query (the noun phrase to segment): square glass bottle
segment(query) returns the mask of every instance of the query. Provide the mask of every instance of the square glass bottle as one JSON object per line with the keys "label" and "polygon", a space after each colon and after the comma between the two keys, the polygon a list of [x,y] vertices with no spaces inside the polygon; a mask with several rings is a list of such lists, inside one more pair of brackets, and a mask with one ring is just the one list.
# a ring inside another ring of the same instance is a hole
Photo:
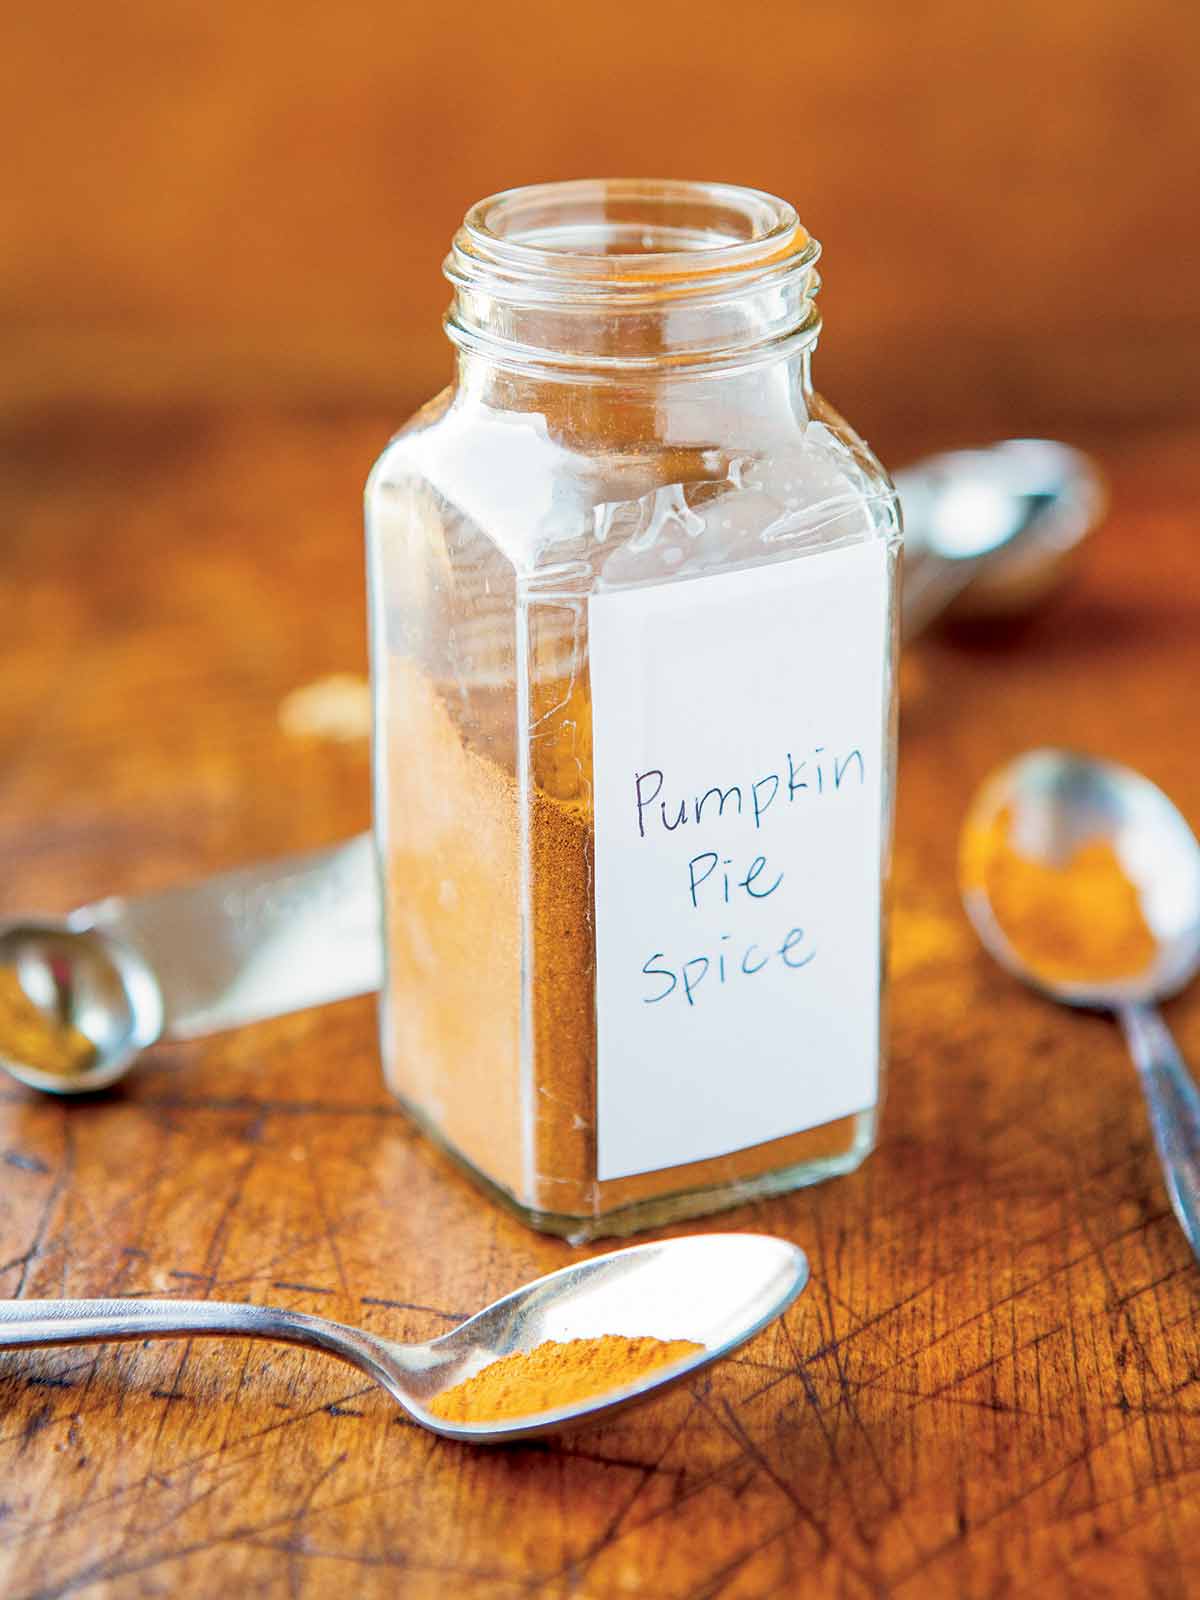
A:
{"label": "square glass bottle", "polygon": [[787,204],[756,191],[708,184],[617,181],[543,185],[494,196],[470,211],[446,261],[458,378],[391,441],[366,492],[376,739],[376,824],[386,905],[386,974],[380,1021],[387,1081],[427,1131],[534,1226],[581,1240],[691,1216],[851,1170],[872,1148],[882,1083],[882,897],[889,855],[895,763],[895,659],[899,513],[889,478],[865,446],[811,387],[818,249]]}

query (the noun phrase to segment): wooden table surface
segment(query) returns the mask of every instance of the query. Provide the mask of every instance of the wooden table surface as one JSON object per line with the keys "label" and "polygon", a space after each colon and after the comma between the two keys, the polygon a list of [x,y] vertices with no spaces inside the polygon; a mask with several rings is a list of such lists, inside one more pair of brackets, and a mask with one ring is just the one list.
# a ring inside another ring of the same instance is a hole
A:
{"label": "wooden table surface", "polygon": [[[375,1595],[743,1600],[767,1596],[1176,1596],[1200,1592],[1200,1276],[1167,1205],[1135,1078],[1111,1023],[1058,1011],[1010,982],[979,952],[958,909],[952,874],[956,825],[975,783],[997,762],[1034,743],[1064,742],[1141,766],[1200,824],[1199,437],[1182,435],[1108,448],[1115,509],[1070,591],[1022,629],[931,639],[906,659],[893,950],[890,1092],[879,1150],[857,1175],[725,1216],[720,1224],[792,1237],[811,1253],[813,1284],[798,1306],[734,1359],[656,1404],[562,1441],[481,1454],[425,1435],[347,1367],[277,1346],[182,1341],[0,1356],[0,1591],[9,1596]],[[385,417],[126,417],[30,424],[6,435],[0,483],[0,914],[147,888],[361,829],[370,814],[366,743],[286,733],[278,708],[296,687],[365,667],[358,486],[389,428]],[[336,1316],[397,1337],[427,1337],[506,1289],[573,1256],[494,1209],[406,1123],[381,1086],[371,1003],[363,1000],[152,1054],[124,1089],[88,1103],[57,1104],[11,1085],[0,1090],[0,1293],[12,1296],[163,1295],[251,1298]],[[1182,1046],[1200,1063],[1200,989],[1169,1008]]]}

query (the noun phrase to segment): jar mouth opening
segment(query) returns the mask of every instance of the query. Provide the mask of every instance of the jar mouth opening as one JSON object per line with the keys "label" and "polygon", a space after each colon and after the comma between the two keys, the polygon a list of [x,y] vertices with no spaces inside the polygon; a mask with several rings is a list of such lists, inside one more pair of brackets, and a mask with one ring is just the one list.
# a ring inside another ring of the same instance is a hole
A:
{"label": "jar mouth opening", "polygon": [[818,244],[799,223],[792,206],[761,191],[725,184],[643,179],[610,179],[552,183],[502,191],[472,207],[457,234],[443,270],[456,291],[444,326],[458,348],[513,370],[623,381],[635,373],[660,374],[669,369],[718,370],[775,360],[814,342],[821,324],[816,308]]}
{"label": "jar mouth opening", "polygon": [[547,183],[506,190],[478,202],[467,214],[446,267],[451,281],[473,276],[472,267],[553,285],[620,295],[623,288],[642,294],[656,286],[664,293],[779,266],[808,266],[818,258],[819,246],[801,225],[791,205],[762,191],[728,184],[674,180],[608,179]]}

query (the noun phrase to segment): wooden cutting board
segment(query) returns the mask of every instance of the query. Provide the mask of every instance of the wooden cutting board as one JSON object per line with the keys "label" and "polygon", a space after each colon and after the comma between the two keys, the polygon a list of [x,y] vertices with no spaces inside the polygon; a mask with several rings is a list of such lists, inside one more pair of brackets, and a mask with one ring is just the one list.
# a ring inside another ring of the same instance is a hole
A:
{"label": "wooden cutting board", "polygon": [[[1125,443],[1106,452],[1116,507],[1067,594],[1021,628],[930,639],[906,658],[893,938],[890,1089],[880,1150],[852,1177],[727,1215],[720,1225],[781,1233],[810,1252],[814,1281],[803,1301],[741,1354],[663,1401],[564,1440],[481,1455],[422,1434],[352,1370],[293,1350],[224,1341],[71,1349],[0,1357],[0,1590],[7,1596],[373,1595],[744,1600],[768,1596],[1175,1596],[1200,1590],[1200,1273],[1169,1213],[1134,1075],[1106,1020],[1060,1012],[1014,985],[979,952],[958,910],[953,875],[956,826],[973,787],[994,764],[1035,743],[1065,743],[1140,766],[1200,825],[1200,436]],[[358,491],[389,418],[128,415],[59,421],[8,436],[0,500],[0,912],[59,909],[106,892],[140,890],[360,830],[370,816],[367,749],[350,725],[298,733],[281,710],[293,690],[366,667]],[[381,1087],[371,1004],[364,1000],[153,1054],[122,1092],[64,1105],[0,1086],[0,1292],[12,1296],[167,1295],[253,1298],[335,1316],[399,1337],[428,1337],[512,1285],[573,1258],[493,1208],[412,1129]],[[1200,1066],[1200,988],[1170,1008],[1182,1046]]]}

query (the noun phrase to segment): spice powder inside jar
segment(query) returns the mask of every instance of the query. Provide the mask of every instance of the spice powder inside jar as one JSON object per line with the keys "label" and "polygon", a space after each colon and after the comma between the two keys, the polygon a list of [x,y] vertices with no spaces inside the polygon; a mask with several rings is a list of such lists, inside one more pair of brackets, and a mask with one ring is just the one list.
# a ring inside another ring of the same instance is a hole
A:
{"label": "spice powder inside jar", "polygon": [[[591,708],[585,679],[541,685],[533,791],[529,796],[490,751],[486,723],[474,730],[476,749],[448,711],[455,698],[403,657],[390,664],[388,721],[389,820],[386,831],[388,972],[383,1025],[390,1085],[429,1134],[510,1198],[567,1234],[571,1220],[613,1213],[651,1199],[751,1181],[758,1175],[842,1152],[855,1120],[849,1117],[711,1159],[604,1181],[595,1175],[596,1037],[593,917],[594,830],[590,787],[580,776],[591,767]],[[522,1082],[520,1047],[522,960],[528,958],[533,995],[531,1082]],[[522,819],[527,812],[530,950],[523,951],[521,924]],[[618,1215],[604,1231],[622,1232]]]}

